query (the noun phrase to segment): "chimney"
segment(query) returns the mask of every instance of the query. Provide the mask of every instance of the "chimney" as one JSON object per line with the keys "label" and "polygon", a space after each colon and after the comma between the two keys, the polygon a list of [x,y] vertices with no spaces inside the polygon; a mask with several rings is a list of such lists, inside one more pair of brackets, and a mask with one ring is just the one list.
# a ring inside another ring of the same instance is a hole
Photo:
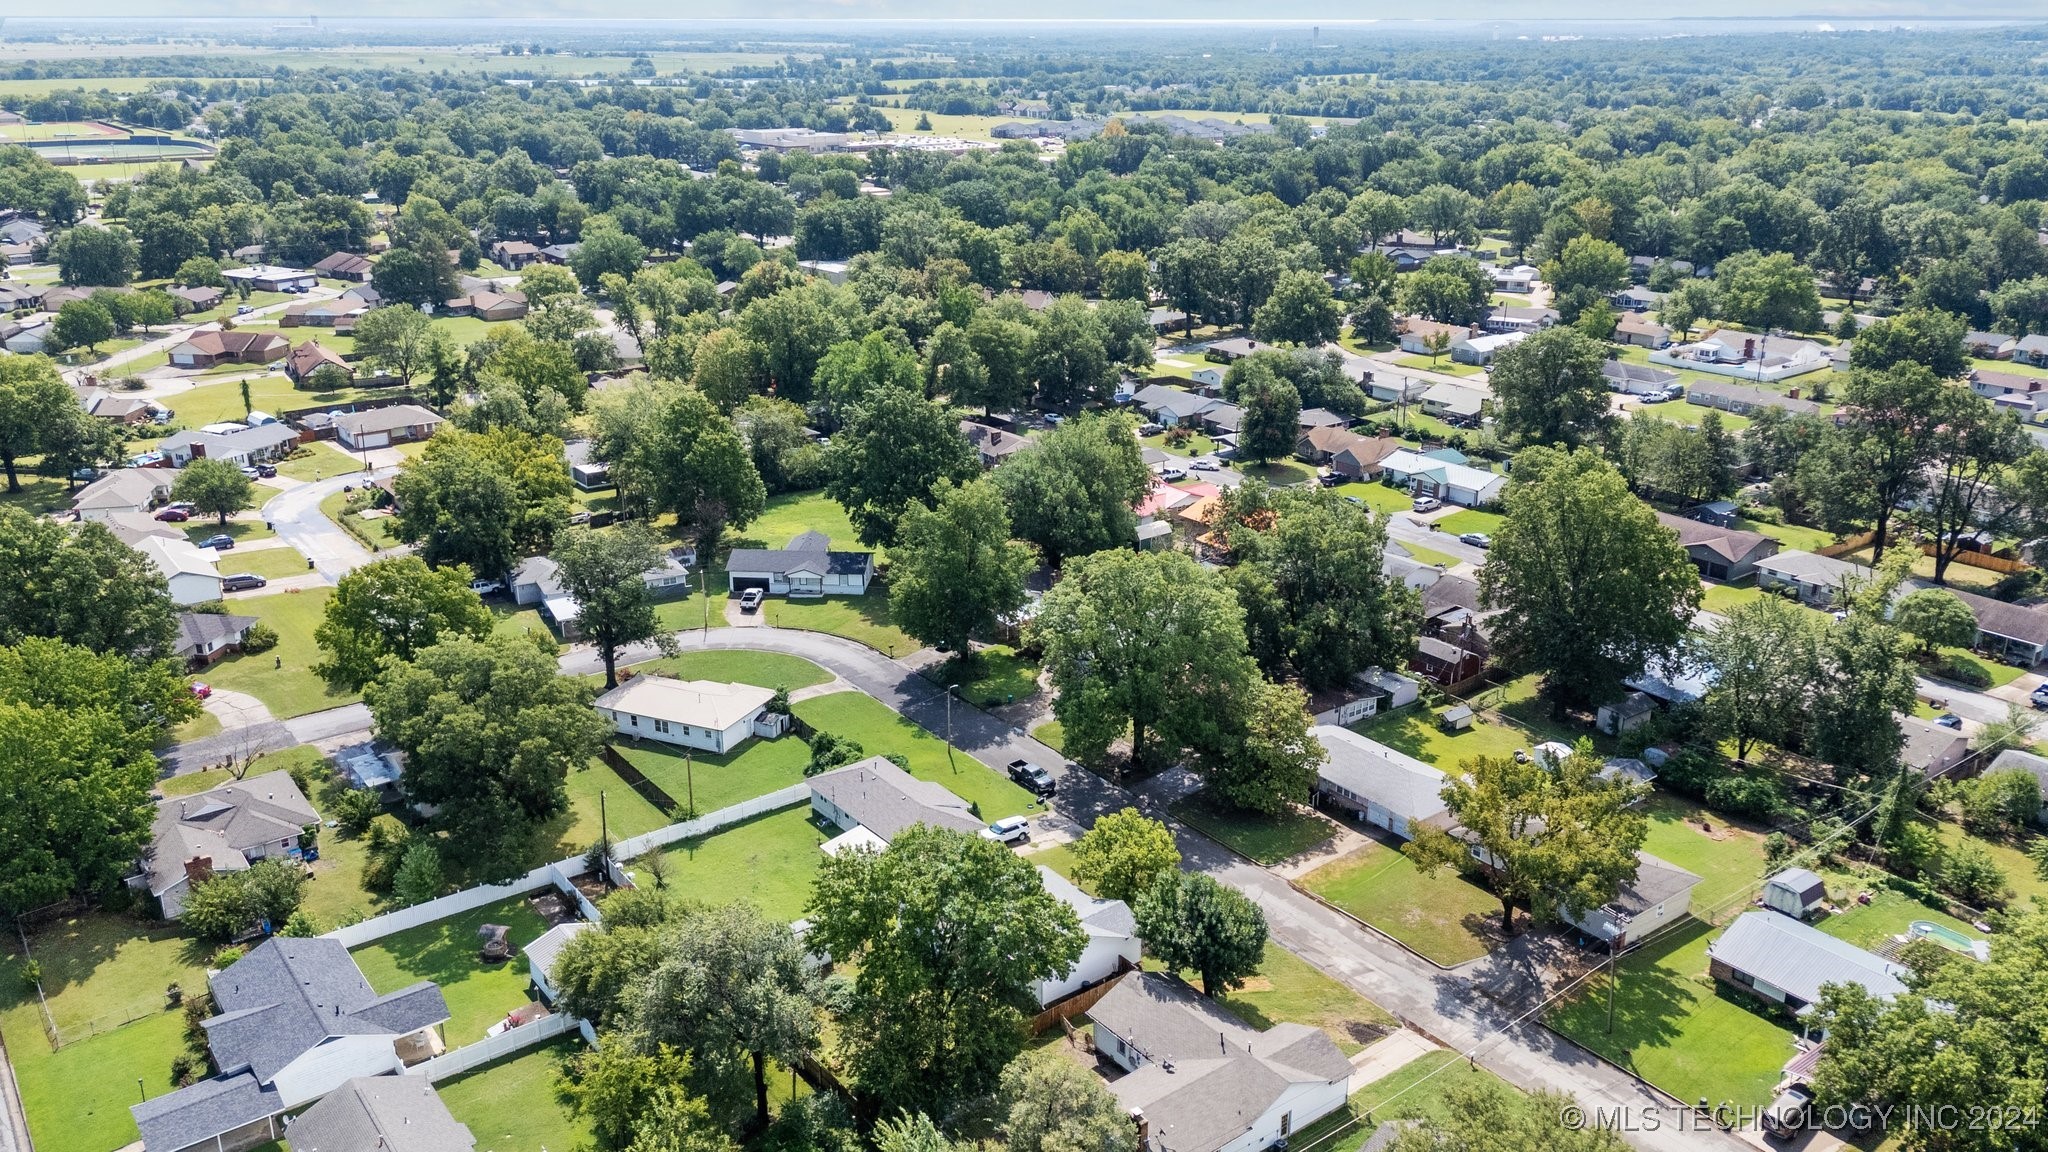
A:
{"label": "chimney", "polygon": [[196,856],[184,862],[184,870],[189,884],[197,886],[211,879],[213,875],[213,869],[209,859],[201,856]]}
{"label": "chimney", "polygon": [[1137,1143],[1140,1152],[1144,1152],[1149,1144],[1150,1128],[1149,1121],[1141,1107],[1133,1107],[1129,1113],[1136,1129]]}

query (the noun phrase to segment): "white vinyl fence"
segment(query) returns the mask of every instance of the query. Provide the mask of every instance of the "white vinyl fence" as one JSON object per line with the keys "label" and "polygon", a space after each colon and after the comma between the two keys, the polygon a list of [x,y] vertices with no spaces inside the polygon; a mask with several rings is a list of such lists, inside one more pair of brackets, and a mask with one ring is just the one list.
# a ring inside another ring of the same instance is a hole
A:
{"label": "white vinyl fence", "polygon": [[629,860],[656,848],[665,847],[764,814],[808,802],[810,791],[808,783],[797,783],[774,792],[721,809],[687,822],[670,825],[618,843],[617,855],[620,860]]}
{"label": "white vinyl fence", "polygon": [[581,1022],[576,1017],[557,1013],[531,1023],[507,1029],[495,1035],[404,1069],[406,1075],[424,1076],[432,1083],[473,1069],[505,1056],[537,1046],[577,1030]]}

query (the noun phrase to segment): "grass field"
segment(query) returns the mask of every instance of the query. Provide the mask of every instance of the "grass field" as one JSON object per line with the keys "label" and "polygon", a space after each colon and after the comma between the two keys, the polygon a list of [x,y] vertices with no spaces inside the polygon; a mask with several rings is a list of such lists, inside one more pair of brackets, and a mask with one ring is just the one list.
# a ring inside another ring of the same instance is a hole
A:
{"label": "grass field", "polygon": [[1704,589],[1703,607],[1708,611],[1719,614],[1727,612],[1740,605],[1763,598],[1768,594],[1758,588],[1753,577],[1747,577],[1735,583],[1712,583],[1703,581]]}
{"label": "grass field", "polygon": [[1335,487],[1333,491],[1344,498],[1353,498],[1385,516],[1409,511],[1413,505],[1413,499],[1409,494],[1384,484],[1359,481],[1349,481]]}
{"label": "grass field", "polygon": [[277,471],[281,477],[308,482],[363,471],[365,466],[361,459],[346,452],[327,441],[316,441],[311,445],[301,448],[289,459],[278,464]]}
{"label": "grass field", "polygon": [[1203,792],[1176,801],[1169,809],[1175,818],[1260,864],[1271,866],[1322,844],[1333,836],[1336,827],[1326,818],[1301,808],[1277,815],[1243,812],[1210,802]]}
{"label": "grass field", "polygon": [[1490,535],[1498,533],[1505,519],[1501,514],[1473,509],[1462,509],[1436,521],[1441,531],[1455,536],[1476,531]]}
{"label": "grass field", "polygon": [[[163,402],[174,410],[178,426],[197,429],[210,423],[239,422],[248,415],[241,397],[241,382],[204,383],[184,392],[165,397]],[[352,388],[326,392],[297,389],[283,375],[249,379],[250,407],[276,416],[280,411],[352,403],[370,394],[364,390]]]}
{"label": "grass field", "polygon": [[237,614],[256,616],[279,633],[279,644],[267,653],[230,656],[205,671],[204,678],[215,686],[248,693],[262,700],[276,718],[288,718],[349,703],[357,698],[355,694],[333,690],[311,668],[322,657],[313,638],[332,590],[326,588],[237,599],[234,604]]}
{"label": "grass field", "polygon": [[819,730],[859,742],[867,755],[902,755],[908,759],[908,770],[918,778],[938,783],[975,806],[980,818],[987,821],[1043,809],[1036,798],[1003,775],[963,752],[951,752],[945,743],[863,692],[838,692],[795,703],[795,715]]}
{"label": "grass field", "polygon": [[[1280,946],[1267,941],[1258,970],[1240,989],[1225,992],[1216,1002],[1253,1029],[1264,1030],[1278,1023],[1298,1023],[1325,1030],[1348,1056],[1398,1025],[1396,1019],[1383,1009]],[[1203,986],[1197,974],[1186,971],[1181,977],[1198,990]],[[1147,967],[1158,969],[1156,963],[1147,962]]]}
{"label": "grass field", "polygon": [[922,646],[894,623],[886,586],[874,581],[865,595],[832,597],[804,601],[772,596],[764,602],[762,609],[770,626],[825,632],[858,642],[894,658],[906,655]]}
{"label": "grass field", "polygon": [[1360,734],[1449,772],[1471,759],[1482,756],[1509,756],[1538,742],[1528,731],[1494,714],[1477,714],[1471,727],[1456,732],[1442,728],[1434,712],[1423,708],[1402,709],[1356,728]]}
{"label": "grass field", "polygon": [[1730,823],[1727,819],[1680,797],[1660,792],[1641,806],[1649,822],[1643,850],[1702,877],[1692,899],[1695,907],[1702,910],[1728,902],[1760,885],[1766,874],[1766,859],[1762,835]]}
{"label": "grass field", "polygon": [[1430,357],[1423,355],[1408,355],[1397,358],[1394,362],[1396,366],[1461,377],[1481,376],[1484,370],[1478,366],[1465,364],[1454,361],[1447,355],[1440,357],[1433,364]]}
{"label": "grass field", "polygon": [[679,678],[743,683],[767,688],[792,690],[829,682],[832,674],[809,660],[780,653],[737,650],[706,650],[685,652],[634,666],[638,672],[654,672]]}
{"label": "grass field", "polygon": [[374,990],[384,995],[425,979],[439,984],[452,1016],[442,1027],[443,1039],[451,1049],[483,1039],[485,1030],[527,1001],[527,962],[522,954],[505,963],[490,965],[478,959],[479,929],[484,923],[510,926],[509,939],[521,949],[546,931],[546,925],[530,907],[526,897],[521,896],[403,931],[355,949],[351,954]]}
{"label": "grass field", "polygon": [[1426,874],[1394,847],[1375,842],[1309,873],[1300,882],[1310,891],[1380,930],[1439,965],[1453,966],[1485,955],[1503,939],[1499,930],[1500,903],[1491,893],[1447,868]]}
{"label": "grass field", "polygon": [[[798,805],[719,830],[707,836],[680,842],[662,851],[671,870],[666,885],[691,899],[711,906],[746,899],[774,919],[786,921],[801,917],[810,898],[811,882],[825,858],[819,847],[838,830],[824,831],[811,821],[809,805]],[[643,864],[634,868],[643,883],[650,882]]]}
{"label": "grass field", "polygon": [[489,1064],[436,1085],[437,1092],[453,1117],[468,1126],[482,1152],[564,1152],[591,1144],[592,1133],[589,1121],[577,1116],[557,1091],[565,1062],[583,1050],[581,1039],[572,1037]]}
{"label": "grass field", "polygon": [[270,548],[232,551],[220,555],[219,567],[223,575],[248,573],[272,579],[304,574],[308,570],[306,558],[294,548],[284,546]]}
{"label": "grass field", "polygon": [[784,548],[793,537],[807,531],[819,531],[831,539],[833,547],[839,549],[860,549],[865,547],[858,540],[844,507],[821,491],[778,495],[769,499],[761,515],[743,529],[730,533],[727,543],[734,547]]}
{"label": "grass field", "polygon": [[1876,890],[1868,904],[1855,904],[1853,897],[1862,887],[1852,883],[1841,890],[1848,899],[1842,902],[1843,911],[1814,922],[1822,932],[1867,950],[1875,947],[1896,936],[1906,935],[1913,921],[1929,921],[1957,931],[1974,939],[1987,937],[1969,924],[1897,891]]}
{"label": "grass field", "polygon": [[719,755],[697,752],[687,754],[682,749],[650,741],[634,743],[622,740],[613,745],[638,770],[680,805],[692,805],[697,813],[709,813],[801,781],[810,754],[806,744],[791,734],[775,740],[751,740],[735,754]]}

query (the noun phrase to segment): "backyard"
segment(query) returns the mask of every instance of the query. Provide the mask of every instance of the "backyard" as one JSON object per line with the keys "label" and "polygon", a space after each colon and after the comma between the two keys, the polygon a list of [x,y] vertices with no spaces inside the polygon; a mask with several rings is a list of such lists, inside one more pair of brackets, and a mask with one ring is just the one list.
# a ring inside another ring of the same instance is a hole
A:
{"label": "backyard", "polygon": [[863,549],[844,508],[821,490],[771,496],[760,515],[743,529],[736,529],[729,533],[726,542],[733,547],[784,548],[793,537],[808,531],[817,531],[829,537],[833,548],[843,550]]}
{"label": "backyard", "polygon": [[216,663],[202,674],[212,686],[248,693],[262,701],[276,718],[283,719],[343,705],[357,699],[354,693],[334,690],[311,669],[322,657],[313,637],[333,590],[322,588],[300,592],[292,591],[235,600],[235,612],[256,617],[276,629],[280,640],[274,649],[260,654],[236,654]]}
{"label": "backyard", "polygon": [[1311,892],[1384,933],[1440,966],[1449,967],[1481,957],[1501,942],[1499,901],[1488,891],[1448,868],[1426,874],[1393,845],[1375,842],[1308,873],[1299,883]]}
{"label": "backyard", "polygon": [[[523,948],[548,929],[523,895],[403,931],[357,948],[351,953],[374,991],[385,995],[424,980],[439,984],[452,1015],[441,1031],[449,1049],[480,1041],[488,1028],[528,1001],[528,973]],[[508,926],[510,941],[523,951],[509,962],[488,965],[479,959],[480,927],[485,924]]]}
{"label": "backyard", "polygon": [[[820,848],[838,829],[823,830],[812,821],[809,804],[802,804],[757,817],[698,838],[682,841],[663,850],[669,870],[665,884],[688,899],[707,905],[718,905],[744,899],[753,903],[767,915],[781,921],[800,918],[810,898],[812,880],[825,858]],[[644,861],[637,861],[630,867],[645,883],[649,879]]]}
{"label": "backyard", "polygon": [[1742,900],[1765,879],[1767,863],[1762,834],[1733,824],[1724,817],[1670,793],[1657,793],[1641,807],[1649,822],[1642,850],[1702,877],[1693,895],[1693,907],[1700,911]]}
{"label": "backyard", "polygon": [[1270,866],[1321,845],[1332,837],[1335,827],[1326,817],[1299,807],[1277,815],[1240,811],[1211,802],[1205,793],[1199,792],[1174,802],[1168,810],[1177,819],[1261,865]]}
{"label": "backyard", "polygon": [[566,1063],[583,1049],[580,1040],[572,1037],[491,1063],[476,1070],[440,1083],[435,1087],[454,1119],[468,1126],[482,1152],[562,1152],[589,1145],[593,1135],[588,1121],[575,1115],[556,1088]]}
{"label": "backyard", "polygon": [[229,381],[201,384],[186,391],[165,396],[161,400],[174,411],[177,427],[198,428],[208,424],[243,420],[251,409],[277,416],[282,412],[331,405],[347,405],[372,394],[366,390],[352,387],[329,392],[321,392],[299,388],[281,374],[248,380],[249,406],[245,408],[242,396],[243,382]]}
{"label": "backyard", "polygon": [[751,739],[736,753],[721,755],[693,752],[657,742],[620,740],[613,746],[622,756],[677,803],[703,815],[801,781],[810,754],[806,745],[792,734],[773,740]]}
{"label": "backyard", "polygon": [[1385,516],[1409,511],[1413,504],[1413,497],[1401,490],[1381,483],[1352,480],[1336,486],[1332,490],[1342,497],[1353,500]]}
{"label": "backyard", "polygon": [[820,730],[857,741],[868,755],[902,755],[907,759],[909,772],[917,778],[938,783],[973,805],[981,820],[991,821],[1008,816],[1041,811],[1043,806],[1034,796],[998,772],[965,753],[952,751],[946,743],[862,692],[852,691],[827,694],[794,704],[796,717]]}

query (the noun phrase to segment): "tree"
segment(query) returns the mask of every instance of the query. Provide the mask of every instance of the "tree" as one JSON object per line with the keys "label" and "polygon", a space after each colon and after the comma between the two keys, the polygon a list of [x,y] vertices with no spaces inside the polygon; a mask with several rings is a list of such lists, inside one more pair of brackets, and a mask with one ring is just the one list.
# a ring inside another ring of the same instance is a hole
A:
{"label": "tree", "polygon": [[1604,239],[1582,234],[1567,241],[1556,256],[1542,265],[1541,276],[1551,289],[1562,319],[1567,324],[1576,323],[1587,310],[1605,302],[1606,296],[1629,286],[1629,259],[1620,247]]}
{"label": "tree", "polygon": [[1319,274],[1309,270],[1293,270],[1282,274],[1269,297],[1255,314],[1253,332],[1259,339],[1277,343],[1291,343],[1310,346],[1335,341],[1340,331],[1340,309],[1327,284]]}
{"label": "tree", "polygon": [[1716,283],[1721,315],[1736,324],[1759,329],[1780,329],[1804,332],[1817,329],[1820,322],[1820,306],[1813,272],[1786,252],[1766,254],[1740,253],[1723,260],[1716,269]]}
{"label": "tree", "polygon": [[661,931],[658,960],[636,980],[624,1026],[638,1046],[659,1045],[690,1054],[693,1075],[683,1083],[723,1116],[750,1114],[757,1130],[769,1125],[768,1064],[795,1066],[814,1053],[819,1039],[824,989],[805,958],[806,949],[786,923],[769,919],[749,903],[736,902],[673,920]]}
{"label": "tree", "polygon": [[913,638],[953,655],[964,665],[973,663],[972,637],[992,631],[999,619],[1020,609],[1025,601],[1025,581],[1038,560],[1031,546],[1011,539],[1009,518],[1000,492],[992,480],[984,476],[960,485],[943,479],[935,489],[931,508],[914,502],[906,509],[891,557],[890,601],[895,619]]}
{"label": "tree", "polygon": [[1127,1113],[1098,1077],[1072,1060],[1043,1050],[1020,1055],[1003,1070],[997,1102],[1005,1145],[1014,1152],[1136,1152],[1136,1129]]}
{"label": "tree", "polygon": [[1238,389],[1238,401],[1243,411],[1238,447],[1240,454],[1261,466],[1273,458],[1291,455],[1299,432],[1300,397],[1293,385],[1275,375],[1270,369],[1261,364],[1252,366],[1244,375]]}
{"label": "tree", "polygon": [[2026,768],[2011,768],[1990,772],[1962,783],[1959,788],[1963,821],[1971,830],[1994,835],[2008,835],[2027,827],[2036,820],[2042,805],[2041,782]]}
{"label": "tree", "polygon": [[1150,955],[1171,972],[1193,971],[1201,978],[1203,993],[1211,999],[1239,986],[1257,972],[1262,962],[1268,933],[1264,914],[1251,899],[1204,874],[1171,870],[1159,874],[1134,908],[1137,929]]}
{"label": "tree", "polygon": [[914,393],[921,387],[919,362],[900,335],[892,331],[876,331],[858,340],[845,341],[834,346],[819,364],[811,386],[816,402],[836,421],[869,398],[888,388]]}
{"label": "tree", "polygon": [[1602,1124],[1575,1120],[1580,1114],[1570,1097],[1557,1093],[1523,1094],[1489,1077],[1474,1077],[1470,1071],[1463,1080],[1455,1069],[1443,1073],[1450,1082],[1441,1090],[1442,1107],[1417,1120],[1404,1122],[1390,1147],[1392,1152],[1486,1152],[1493,1149],[1545,1149],[1551,1152],[1624,1152],[1630,1146],[1618,1132]]}
{"label": "tree", "polygon": [[1113,741],[1129,729],[1133,764],[1150,763],[1156,738],[1169,750],[1211,744],[1222,718],[1214,714],[1217,701],[1241,702],[1256,674],[1245,645],[1242,610],[1222,583],[1185,554],[1111,550],[1069,560],[1060,581],[1043,598],[1039,615],[1027,626],[1027,640],[1042,647],[1056,693],[1054,712],[1065,728],[1067,753],[1082,761],[1100,761]]}
{"label": "tree", "polygon": [[1030,374],[1036,381],[1041,403],[1052,406],[1075,406],[1101,398],[1117,377],[1115,363],[1123,358],[1127,349],[1111,347],[1110,334],[1102,319],[1077,295],[1062,295],[1038,316],[1036,335],[1031,344]]}
{"label": "tree", "polygon": [[377,676],[386,657],[408,662],[427,647],[456,636],[477,640],[490,636],[496,619],[470,586],[472,571],[461,563],[434,570],[416,556],[380,559],[341,576],[314,635],[325,656],[314,670],[332,683],[356,692]]}
{"label": "tree", "polygon": [[1662,526],[1650,509],[1630,494],[1621,476],[1588,448],[1569,453],[1534,447],[1518,455],[1505,498],[1505,516],[1480,575],[1482,603],[1501,610],[1493,625],[1494,654],[1506,667],[1544,672],[1544,689],[1557,711],[1596,704],[1625,677],[1639,674],[1652,657],[1674,651],[1685,637],[1703,594],[1695,569],[1672,531]]}
{"label": "tree", "polygon": [[1851,503],[1873,527],[1873,562],[1881,561],[1889,541],[1891,521],[1896,509],[1921,491],[1926,484],[1925,469],[1932,458],[1936,431],[1949,406],[1943,402],[1948,389],[1927,367],[1912,363],[1900,363],[1883,370],[1853,370],[1842,403],[1849,416],[1841,429],[1840,445],[1847,458],[1845,467],[1833,463],[1823,466],[1840,483],[1847,485]]}
{"label": "tree", "polygon": [[1974,644],[1977,636],[1977,622],[1971,610],[1954,594],[1942,589],[1926,588],[1903,595],[1892,606],[1892,623],[1902,632],[1919,640],[1922,655],[1931,656],[1938,647],[1967,648]]}
{"label": "tree", "polygon": [[1436,256],[1425,262],[1421,268],[1407,276],[1401,283],[1400,299],[1403,310],[1446,324],[1465,325],[1476,323],[1485,312],[1492,294],[1493,282],[1476,261],[1460,256]]}
{"label": "tree", "polygon": [[177,317],[172,298],[158,288],[133,294],[129,302],[130,320],[147,334],[151,328],[169,324]]}
{"label": "tree", "polygon": [[945,1115],[952,1105],[993,1089],[1002,1069],[1021,1050],[1026,1016],[1038,1009],[1033,983],[1067,973],[1082,954],[1084,939],[1073,909],[1046,892],[1030,864],[993,840],[920,824],[898,834],[883,853],[849,852],[824,861],[814,883],[805,947],[853,964],[856,975],[841,1018],[842,1051],[867,1100],[881,1113],[905,1109]]}
{"label": "tree", "polygon": [[827,492],[844,507],[861,541],[870,546],[894,544],[907,509],[914,503],[929,507],[941,481],[964,483],[980,473],[975,451],[959,431],[957,414],[942,404],[924,399],[918,392],[886,387],[856,408],[832,447]]}
{"label": "tree", "polygon": [[1846,618],[1824,632],[1819,648],[1819,674],[1813,683],[1809,713],[1810,744],[1813,754],[1850,777],[1880,778],[1894,769],[1903,740],[1898,721],[1898,714],[1911,711],[1916,697],[1916,681],[1897,632],[1873,612],[1853,607]]}
{"label": "tree", "polygon": [[1454,835],[1442,828],[1423,826],[1405,850],[1424,870],[1476,865],[1501,903],[1503,932],[1514,935],[1517,907],[1546,920],[1559,909],[1573,917],[1612,901],[1621,885],[1637,875],[1637,853],[1647,832],[1646,818],[1631,809],[1648,790],[1644,785],[1601,778],[1604,761],[1584,743],[1561,761],[1482,756],[1463,763],[1465,774],[1448,782],[1441,797],[1463,834]]}
{"label": "tree", "polygon": [[0,356],[0,468],[4,468],[9,493],[21,491],[17,462],[24,457],[47,453],[53,445],[82,436],[91,421],[51,360],[42,355]]}
{"label": "tree", "polygon": [[745,443],[730,419],[699,391],[689,386],[671,386],[658,393],[650,435],[614,463],[639,476],[652,503],[675,513],[679,522],[694,526],[699,557],[710,557],[726,527],[743,528],[759,516],[766,503],[766,489]]}
{"label": "tree", "polygon": [[1128,415],[1113,414],[1080,416],[1031,441],[1024,449],[1012,455],[992,476],[1008,501],[1015,535],[1037,546],[1047,563],[1056,567],[1069,558],[1121,546],[1133,539],[1136,525],[1133,508],[1153,483]]}
{"label": "tree", "polygon": [[[600,1032],[609,1033],[628,1021],[625,1012],[637,1010],[635,1003],[642,980],[660,961],[665,951],[661,928],[673,914],[673,905],[659,889],[623,889],[604,898],[601,930],[581,933],[565,944],[547,975],[558,991],[561,1009],[592,1023]],[[646,922],[639,916],[647,912]]]}
{"label": "tree", "polygon": [[446,885],[438,850],[428,837],[413,837],[408,842],[395,875],[393,897],[402,908],[424,903],[441,895]]}
{"label": "tree", "polygon": [[167,656],[177,632],[164,578],[151,561],[95,522],[69,526],[33,517],[18,508],[0,507],[0,585],[10,590],[0,601],[0,645],[17,645],[29,636],[56,639],[98,652],[138,656]]}
{"label": "tree", "polygon": [[1147,262],[1142,252],[1113,250],[1104,253],[1097,260],[1097,276],[1103,298],[1109,300],[1130,300],[1145,303],[1149,298]]}
{"label": "tree", "polygon": [[138,269],[138,253],[134,241],[124,229],[81,224],[66,231],[49,244],[46,259],[58,265],[60,281],[67,286],[124,286],[134,277]]}
{"label": "tree", "polygon": [[427,315],[412,306],[400,304],[372,309],[358,319],[354,331],[357,353],[372,367],[398,378],[402,386],[410,386],[412,379],[437,361],[439,354],[434,347],[436,340],[447,340],[446,334],[434,328]]}
{"label": "tree", "polygon": [[447,259],[445,249],[423,246],[418,248],[396,247],[379,257],[374,269],[372,283],[382,299],[394,305],[429,305],[437,308],[461,294],[455,267]]}
{"label": "tree", "polygon": [[117,331],[116,323],[106,307],[97,300],[70,300],[61,306],[51,329],[49,340],[61,350],[84,347],[97,356],[97,345],[114,337]]}
{"label": "tree", "polygon": [[673,1116],[673,1100],[684,1095],[683,1087],[695,1071],[689,1056],[662,1045],[650,1051],[628,1044],[608,1043],[575,1057],[572,1074],[562,1078],[563,1091],[575,1113],[588,1119],[598,1147],[609,1152],[631,1152],[657,1112]]}
{"label": "tree", "polygon": [[269,932],[281,928],[299,907],[305,877],[303,868],[282,858],[273,857],[260,860],[243,870],[216,873],[192,885],[185,897],[179,921],[187,928],[202,937],[225,943],[257,928]]}
{"label": "tree", "polygon": [[567,517],[572,491],[558,440],[509,428],[471,433],[443,428],[420,455],[402,463],[393,487],[400,507],[394,524],[400,540],[420,545],[420,555],[432,567],[466,564],[474,573],[491,578],[505,578],[521,557],[546,552],[557,526]]}
{"label": "tree", "polygon": [[1606,351],[1600,342],[1572,328],[1556,327],[1535,334],[1498,354],[1490,379],[1499,408],[1498,423],[1503,435],[1528,444],[1560,444],[1571,447],[1595,438],[1612,420],[1602,366]]}
{"label": "tree", "polygon": [[1242,700],[1227,700],[1225,710],[1231,720],[1197,749],[1197,763],[1210,794],[1225,804],[1248,812],[1278,813],[1308,801],[1326,752],[1310,730],[1307,694],[1297,687],[1254,680],[1247,685]]}
{"label": "tree", "polygon": [[1703,702],[1708,713],[1735,743],[1736,758],[1745,760],[1757,740],[1785,746],[1800,732],[1806,711],[1806,689],[1817,674],[1817,648],[1822,630],[1822,617],[1777,597],[1766,597],[1730,608],[1701,638],[1703,660],[1718,673]]}
{"label": "tree", "polygon": [[585,231],[579,245],[570,258],[570,265],[578,279],[586,289],[595,289],[606,273],[630,276],[640,268],[646,258],[647,248],[638,240],[615,228],[601,228]]}
{"label": "tree", "polygon": [[617,686],[617,654],[628,644],[649,640],[672,643],[659,624],[644,574],[658,567],[664,557],[651,531],[643,523],[629,522],[604,530],[574,529],[557,543],[553,556],[559,568],[563,590],[576,601],[578,630],[597,648],[605,669],[605,689]]}
{"label": "tree", "polygon": [[1000,315],[995,308],[983,308],[966,324],[966,338],[984,371],[976,389],[948,391],[949,398],[956,404],[979,407],[986,413],[992,410],[1008,410],[1023,404],[1031,395],[1034,352],[1039,333],[1032,325]]}
{"label": "tree", "polygon": [[237,466],[225,460],[200,457],[190,461],[178,474],[171,490],[175,500],[191,504],[195,513],[202,515],[216,515],[221,526],[225,526],[230,516],[252,506],[255,496],[254,484]]}
{"label": "tree", "polygon": [[218,261],[206,256],[195,256],[186,259],[177,268],[172,278],[177,285],[188,287],[223,287],[225,283]]}
{"label": "tree", "polygon": [[1921,365],[1943,380],[1959,377],[1969,368],[1969,359],[1962,344],[1967,326],[1964,319],[1949,313],[1930,309],[1910,309],[1891,317],[1881,318],[1857,331],[1851,353],[1852,367],[1879,371],[1905,362]]}
{"label": "tree", "polygon": [[557,674],[554,642],[545,636],[525,634],[484,639],[450,638],[420,651],[410,663],[391,662],[363,691],[379,737],[407,755],[407,794],[414,802],[439,806],[436,823],[451,833],[447,845],[487,873],[510,875],[519,869],[521,840],[534,826],[567,808],[566,773],[582,768],[597,751],[610,728],[589,705],[592,693],[585,683]]}
{"label": "tree", "polygon": [[1949,388],[1939,394],[1940,413],[1929,440],[1928,490],[1921,518],[1933,537],[1934,580],[1945,583],[1947,570],[1964,548],[1973,546],[1979,530],[2001,535],[2023,522],[2036,506],[2025,498],[2027,486],[2014,467],[2039,452],[2015,414],[1994,409],[1963,388]]}
{"label": "tree", "polygon": [[1688,337],[1692,328],[1701,321],[1713,318],[1719,312],[1719,300],[1711,283],[1703,280],[1688,280],[1667,293],[1661,302],[1658,311],[1659,319],[1681,343]]}
{"label": "tree", "polygon": [[1104,899],[1132,902],[1150,890],[1157,877],[1177,871],[1181,857],[1173,836],[1165,824],[1147,817],[1134,808],[1127,807],[1101,816],[1073,845],[1074,863],[1073,880]]}

